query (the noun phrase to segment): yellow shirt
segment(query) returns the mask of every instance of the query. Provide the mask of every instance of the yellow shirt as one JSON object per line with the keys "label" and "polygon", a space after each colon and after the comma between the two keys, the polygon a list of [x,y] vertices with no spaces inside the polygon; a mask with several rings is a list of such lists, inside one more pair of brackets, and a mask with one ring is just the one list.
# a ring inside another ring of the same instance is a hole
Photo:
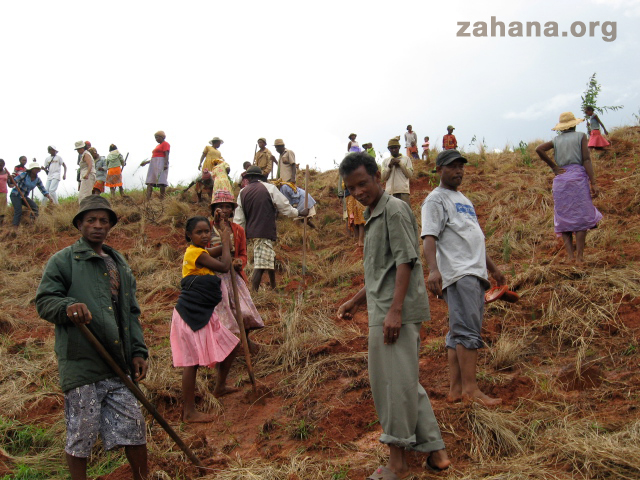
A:
{"label": "yellow shirt", "polygon": [[222,160],[221,154],[219,150],[211,146],[206,146],[203,152],[206,156],[203,164],[203,168],[211,171],[215,165],[214,166],[215,160]]}
{"label": "yellow shirt", "polygon": [[204,251],[208,256],[208,253],[205,249],[191,245],[189,245],[185,253],[183,263],[182,272],[182,276],[185,277],[191,275],[215,275],[215,272],[205,267],[199,268],[196,265],[196,261]]}

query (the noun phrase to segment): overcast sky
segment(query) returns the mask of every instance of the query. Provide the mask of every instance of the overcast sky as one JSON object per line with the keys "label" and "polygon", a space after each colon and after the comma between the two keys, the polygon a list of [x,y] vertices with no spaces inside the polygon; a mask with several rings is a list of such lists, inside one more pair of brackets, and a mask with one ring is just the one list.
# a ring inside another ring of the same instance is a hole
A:
{"label": "overcast sky", "polygon": [[[570,110],[579,116],[580,96],[594,71],[602,87],[600,105],[625,105],[623,110],[600,117],[608,128],[633,122],[640,109],[640,28],[640,0],[512,1],[383,2],[377,1],[187,1],[25,1],[0,4],[0,62],[2,74],[0,93],[0,154],[11,171],[21,154],[44,161],[47,144],[57,146],[70,171],[58,195],[75,191],[75,140],[90,140],[106,156],[110,142],[117,144],[123,154],[130,153],[124,188],[143,185],[147,167],[135,169],[155,148],[154,132],[163,129],[171,146],[170,184],[194,179],[201,152],[213,135],[225,139],[221,151],[236,177],[244,161],[252,161],[257,137],[266,137],[271,151],[274,139],[283,138],[300,164],[327,170],[343,158],[351,131],[357,133],[359,142],[372,141],[376,150],[385,153],[388,139],[404,133],[407,124],[412,124],[421,141],[426,134],[439,145],[449,123],[454,125],[459,144],[466,148],[474,135],[491,149],[538,138],[549,140],[560,112]],[[616,22],[616,39],[605,42],[599,25],[592,36],[547,38],[457,37],[458,22],[488,22],[490,31],[491,15],[504,22],[558,22],[560,32],[569,30],[572,22]]]}

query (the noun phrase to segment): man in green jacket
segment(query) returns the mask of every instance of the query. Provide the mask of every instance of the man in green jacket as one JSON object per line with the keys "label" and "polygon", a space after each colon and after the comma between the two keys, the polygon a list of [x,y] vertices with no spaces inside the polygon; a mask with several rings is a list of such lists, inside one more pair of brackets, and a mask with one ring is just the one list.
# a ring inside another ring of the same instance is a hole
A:
{"label": "man in green jacket", "polygon": [[85,324],[105,347],[117,363],[137,382],[146,377],[148,352],[139,320],[140,310],[135,297],[136,284],[130,268],[122,255],[104,243],[109,231],[117,222],[117,216],[106,199],[99,196],[88,196],[80,202],[79,210],[72,223],[83,235],[76,243],[56,253],[48,262],[36,295],[36,308],[41,317],[55,325],[55,351],[57,355],[61,387],[65,394],[65,414],[67,433],[65,452],[72,480],[86,480],[87,460],[99,433],[106,450],[123,445],[135,480],[146,480],[148,476],[145,422],[135,397],[102,359],[77,328],[76,324]]}

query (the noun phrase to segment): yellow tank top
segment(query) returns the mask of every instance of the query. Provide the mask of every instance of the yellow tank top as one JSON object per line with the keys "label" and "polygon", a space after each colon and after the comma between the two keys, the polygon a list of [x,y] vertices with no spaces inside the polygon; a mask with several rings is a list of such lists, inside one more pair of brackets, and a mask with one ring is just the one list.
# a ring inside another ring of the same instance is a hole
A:
{"label": "yellow tank top", "polygon": [[185,277],[191,275],[215,275],[215,272],[205,267],[199,268],[196,265],[196,261],[203,252],[208,255],[208,253],[205,249],[191,245],[189,245],[186,250],[183,261],[182,272],[182,276]]}

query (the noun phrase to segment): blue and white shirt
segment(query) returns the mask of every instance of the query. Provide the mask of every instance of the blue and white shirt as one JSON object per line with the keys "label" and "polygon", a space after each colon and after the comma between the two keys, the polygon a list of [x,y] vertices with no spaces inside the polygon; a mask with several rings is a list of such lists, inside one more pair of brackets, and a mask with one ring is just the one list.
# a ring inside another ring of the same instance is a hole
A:
{"label": "blue and white shirt", "polygon": [[[18,187],[22,192],[23,196],[27,197],[31,191],[38,187],[42,194],[45,196],[49,193],[46,189],[39,177],[36,176],[35,180],[32,180],[28,170],[17,175],[14,180]],[[16,187],[14,187],[11,192],[11,195],[19,195],[18,191]]]}
{"label": "blue and white shirt", "polygon": [[[297,208],[298,212],[304,211],[305,195],[306,191],[298,186],[295,192],[290,186],[285,184],[281,186],[280,190],[283,195],[288,199],[291,205]],[[310,209],[317,203],[310,194],[308,197],[308,208]]]}
{"label": "blue and white shirt", "polygon": [[422,228],[421,237],[432,236],[436,238],[436,257],[439,270],[442,276],[443,289],[467,275],[473,275],[488,281],[486,262],[485,238],[481,228],[472,202],[460,192],[454,191],[437,186],[427,197],[421,206]]}

